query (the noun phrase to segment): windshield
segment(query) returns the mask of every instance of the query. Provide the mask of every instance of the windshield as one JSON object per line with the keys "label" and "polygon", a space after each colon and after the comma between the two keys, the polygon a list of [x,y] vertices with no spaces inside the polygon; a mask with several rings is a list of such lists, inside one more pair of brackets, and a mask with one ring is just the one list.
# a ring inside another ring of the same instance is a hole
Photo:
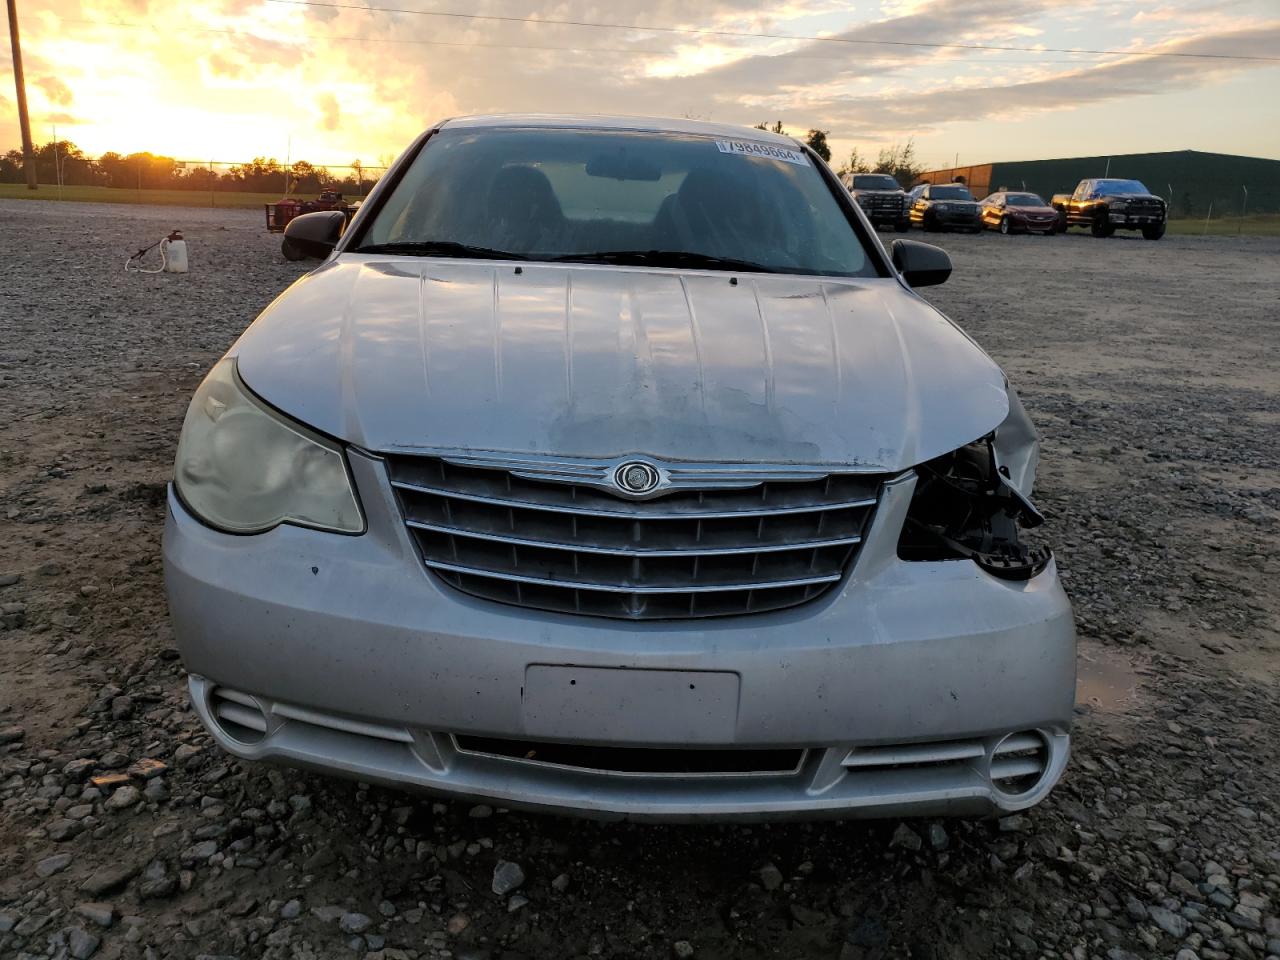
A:
{"label": "windshield", "polygon": [[1109,196],[1125,194],[1149,194],[1150,192],[1141,182],[1134,180],[1107,179],[1096,181],[1094,190],[1097,194],[1103,196]]}
{"label": "windshield", "polygon": [[823,177],[803,153],[748,139],[732,141],[682,134],[599,130],[495,128],[445,130],[433,135],[377,212],[352,251],[372,248],[429,255],[509,256],[517,259],[623,262],[642,262],[660,266],[700,266],[837,276],[875,276],[876,271],[844,211]]}
{"label": "windshield", "polygon": [[900,189],[898,182],[890,175],[855,175],[853,179],[853,189],[891,191],[895,191]]}
{"label": "windshield", "polygon": [[969,191],[965,187],[958,185],[944,185],[931,187],[929,193],[930,199],[945,200],[974,200]]}
{"label": "windshield", "polygon": [[1006,202],[1007,206],[1024,207],[1042,207],[1046,206],[1045,202],[1037,195],[1028,193],[1013,193],[1007,195]]}

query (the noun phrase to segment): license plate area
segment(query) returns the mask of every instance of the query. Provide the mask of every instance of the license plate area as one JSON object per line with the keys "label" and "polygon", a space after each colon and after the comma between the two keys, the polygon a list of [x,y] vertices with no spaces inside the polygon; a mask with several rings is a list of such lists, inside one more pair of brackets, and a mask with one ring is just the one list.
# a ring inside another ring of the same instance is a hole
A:
{"label": "license plate area", "polygon": [[725,672],[607,668],[533,664],[526,669],[522,709],[526,735],[536,738],[658,745],[681,744],[730,744],[735,740],[740,681],[738,674]]}

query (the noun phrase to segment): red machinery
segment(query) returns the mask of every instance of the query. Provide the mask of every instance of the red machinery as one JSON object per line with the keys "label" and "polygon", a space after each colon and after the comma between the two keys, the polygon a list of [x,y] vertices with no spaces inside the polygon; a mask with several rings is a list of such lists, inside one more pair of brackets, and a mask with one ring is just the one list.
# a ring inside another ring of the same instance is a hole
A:
{"label": "red machinery", "polygon": [[320,193],[317,200],[302,200],[291,197],[265,204],[266,225],[269,232],[276,233],[283,232],[289,221],[302,214],[319,211],[336,210],[344,212],[349,220],[358,207],[359,203],[348,203],[340,192],[329,190]]}

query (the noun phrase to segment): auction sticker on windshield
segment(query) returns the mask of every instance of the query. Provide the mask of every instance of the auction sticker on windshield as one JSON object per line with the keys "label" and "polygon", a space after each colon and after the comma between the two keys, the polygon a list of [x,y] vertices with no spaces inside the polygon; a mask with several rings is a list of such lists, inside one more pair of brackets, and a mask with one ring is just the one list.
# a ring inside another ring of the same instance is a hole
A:
{"label": "auction sticker on windshield", "polygon": [[725,140],[716,140],[717,146],[722,153],[763,157],[799,165],[810,165],[807,157],[799,151],[775,145],[749,141]]}

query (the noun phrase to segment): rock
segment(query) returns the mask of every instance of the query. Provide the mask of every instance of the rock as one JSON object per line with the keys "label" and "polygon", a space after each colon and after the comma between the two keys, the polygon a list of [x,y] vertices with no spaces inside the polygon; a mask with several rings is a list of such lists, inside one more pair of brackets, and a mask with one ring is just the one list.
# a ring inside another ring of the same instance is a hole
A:
{"label": "rock", "polygon": [[133,701],[129,696],[121,695],[112,699],[111,704],[110,711],[112,719],[116,721],[121,721],[126,720],[132,716],[133,710]]}
{"label": "rock", "polygon": [[37,933],[47,925],[51,918],[47,915],[33,915],[28,916],[13,927],[13,932],[20,937],[30,937]]}
{"label": "rock", "polygon": [[524,907],[530,902],[528,898],[519,894],[514,894],[508,899],[507,909],[508,913],[515,913]]}
{"label": "rock", "polygon": [[767,891],[771,892],[776,890],[783,884],[783,876],[780,870],[772,863],[769,863],[760,869],[758,874],[762,887]]}
{"label": "rock", "polygon": [[339,919],[339,928],[346,934],[361,934],[370,928],[373,922],[371,918],[361,913],[346,912]]}
{"label": "rock", "polygon": [[181,744],[176,749],[174,755],[175,763],[182,767],[202,752],[202,748],[189,744]]}
{"label": "rock", "polygon": [[138,889],[139,897],[144,900],[151,899],[163,899],[173,895],[177,888],[178,882],[177,878],[169,875],[163,861],[156,860],[151,862],[144,871]]}
{"label": "rock", "polygon": [[468,927],[470,920],[465,914],[458,913],[452,916],[448,921],[446,927],[447,932],[451,935],[456,936],[460,934]]}
{"label": "rock", "polygon": [[525,874],[523,868],[517,863],[500,859],[495,866],[491,885],[493,893],[499,896],[504,896],[521,886],[525,880]]}
{"label": "rock", "polygon": [[87,758],[80,758],[69,761],[62,769],[64,776],[76,783],[83,782],[94,769],[95,760]]}
{"label": "rock", "polygon": [[949,838],[945,829],[942,824],[934,822],[929,825],[928,832],[928,837],[930,845],[934,850],[940,851],[946,849],[949,843]]}
{"label": "rock", "polygon": [[25,737],[25,729],[20,726],[14,725],[0,728],[0,745],[8,744],[23,740]]}
{"label": "rock", "polygon": [[890,843],[890,848],[899,848],[918,852],[922,847],[922,839],[906,823],[900,823],[894,833]]}
{"label": "rock", "polygon": [[218,841],[210,839],[201,841],[184,849],[179,856],[180,863],[185,866],[193,866],[207,862],[218,850]]}
{"label": "rock", "polygon": [[570,884],[570,879],[569,875],[565,873],[561,873],[554,878],[551,882],[551,886],[554,891],[558,893],[562,893],[567,890]]}
{"label": "rock", "polygon": [[112,924],[114,916],[114,909],[111,904],[99,902],[85,902],[78,904],[75,908],[75,913],[93,923],[108,929]]}
{"label": "rock", "polygon": [[1160,906],[1150,906],[1146,911],[1149,919],[1165,932],[1176,939],[1182,940],[1189,930],[1190,924],[1183,916]]}
{"label": "rock", "polygon": [[291,920],[296,919],[301,915],[302,907],[301,902],[296,899],[291,899],[282,906],[279,913],[280,917],[285,920]]}
{"label": "rock", "polygon": [[114,891],[126,885],[139,872],[139,868],[136,864],[124,863],[117,863],[102,867],[94,873],[81,884],[80,889],[92,896],[101,896]]}
{"label": "rock", "polygon": [[105,808],[114,811],[120,811],[125,810],[137,804],[141,799],[141,791],[133,785],[125,785],[116,789],[104,804]]}
{"label": "rock", "polygon": [[36,872],[39,877],[46,878],[62,871],[72,862],[73,856],[69,853],[60,853],[41,860],[36,864]]}
{"label": "rock", "polygon": [[67,943],[70,956],[76,960],[86,960],[95,953],[102,940],[97,935],[90,933],[79,927],[71,927],[67,933]]}
{"label": "rock", "polygon": [[18,574],[7,573],[5,574],[0,574],[0,587],[5,587],[15,585],[20,582],[21,578]]}
{"label": "rock", "polygon": [[85,828],[81,822],[66,819],[59,819],[51,822],[45,829],[50,839],[60,842],[71,839],[80,833]]}
{"label": "rock", "polygon": [[493,816],[493,808],[487,805],[481,804],[472,807],[468,812],[468,816],[473,819],[485,819]]}
{"label": "rock", "polygon": [[675,942],[672,946],[673,952],[675,956],[684,960],[694,956],[695,950],[692,944],[686,940],[681,940]]}
{"label": "rock", "polygon": [[1018,814],[1001,818],[998,822],[998,827],[1001,832],[1026,832],[1030,830],[1032,825],[1030,817]]}

